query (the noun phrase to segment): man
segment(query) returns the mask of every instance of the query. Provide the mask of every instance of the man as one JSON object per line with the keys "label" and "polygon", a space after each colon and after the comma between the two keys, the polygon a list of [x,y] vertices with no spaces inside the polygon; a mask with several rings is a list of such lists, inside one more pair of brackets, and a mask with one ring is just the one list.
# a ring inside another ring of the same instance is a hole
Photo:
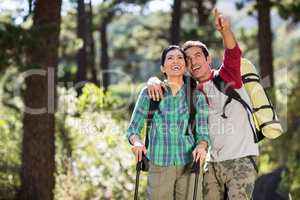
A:
{"label": "man", "polygon": [[[234,100],[227,104],[226,109],[223,109],[227,99],[226,95],[219,91],[213,81],[214,77],[219,76],[228,84],[239,93],[244,100],[249,103],[249,99],[242,83],[240,72],[241,51],[231,30],[229,19],[225,17],[215,9],[215,26],[222,36],[225,49],[223,63],[218,71],[212,70],[211,65],[212,59],[206,46],[199,41],[189,41],[184,44],[183,48],[187,56],[189,71],[193,78],[199,81],[198,89],[202,91],[205,95],[209,106],[209,133],[211,141],[211,147],[208,158],[207,170],[204,174],[203,183],[203,191],[204,199],[211,200],[216,200],[223,199],[226,195],[230,200],[251,199],[255,181],[257,175],[255,162],[253,157],[259,155],[258,148],[253,139],[253,134],[248,120],[246,111],[240,103]],[[154,99],[158,99],[162,97],[162,89],[157,79],[151,78],[148,82],[149,96]]]}

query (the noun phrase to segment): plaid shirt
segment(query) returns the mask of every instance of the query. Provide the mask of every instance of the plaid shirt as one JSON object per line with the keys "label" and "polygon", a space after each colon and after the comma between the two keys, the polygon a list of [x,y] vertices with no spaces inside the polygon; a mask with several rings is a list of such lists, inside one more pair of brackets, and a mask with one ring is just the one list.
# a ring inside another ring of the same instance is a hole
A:
{"label": "plaid shirt", "polygon": [[[169,87],[164,94],[164,98],[160,102],[158,111],[154,113],[152,124],[148,134],[149,139],[149,143],[146,157],[155,164],[160,166],[183,165],[192,162],[192,152],[197,144],[203,140],[209,142],[208,127],[208,107],[204,95],[197,90],[195,93],[194,103],[196,110],[195,118],[196,128],[196,133],[194,137],[190,129],[187,136],[186,131],[188,124],[189,115],[186,94],[186,84],[184,84],[179,91],[177,95],[173,96]],[[135,106],[127,132],[128,140],[131,136],[136,135],[139,137],[147,118],[147,114],[149,110],[150,100],[147,92],[147,88],[144,88],[141,92]]]}

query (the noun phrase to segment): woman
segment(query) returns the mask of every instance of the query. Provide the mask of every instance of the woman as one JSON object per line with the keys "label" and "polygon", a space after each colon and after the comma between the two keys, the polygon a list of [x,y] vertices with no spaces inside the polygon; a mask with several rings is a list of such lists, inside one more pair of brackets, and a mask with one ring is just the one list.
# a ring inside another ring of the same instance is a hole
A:
{"label": "woman", "polygon": [[166,89],[164,96],[159,105],[159,111],[154,113],[152,125],[149,132],[149,146],[147,150],[140,137],[140,133],[142,129],[149,110],[150,101],[146,87],[142,90],[136,103],[127,132],[127,136],[130,142],[137,161],[141,161],[143,153],[150,160],[147,189],[147,198],[151,200],[181,200],[191,199],[194,180],[190,171],[191,163],[198,160],[204,160],[209,141],[207,124],[208,110],[205,98],[200,92],[196,91],[196,98],[194,103],[196,112],[195,116],[196,130],[194,135],[189,128],[186,135],[189,118],[186,89],[187,85],[184,82],[183,76],[186,70],[186,61],[184,51],[178,46],[172,45],[164,49],[161,58],[161,71],[168,77],[165,81]]}

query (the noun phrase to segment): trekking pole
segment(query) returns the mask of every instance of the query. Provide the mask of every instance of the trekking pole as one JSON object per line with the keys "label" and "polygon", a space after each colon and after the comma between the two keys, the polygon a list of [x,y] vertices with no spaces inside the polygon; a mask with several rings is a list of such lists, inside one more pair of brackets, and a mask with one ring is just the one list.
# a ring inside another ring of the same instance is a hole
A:
{"label": "trekking pole", "polygon": [[141,168],[142,162],[140,161],[139,160],[136,166],[136,180],[135,187],[134,200],[138,200],[138,193],[139,183],[139,179]]}
{"label": "trekking pole", "polygon": [[193,171],[195,174],[194,190],[193,196],[193,200],[196,200],[197,198],[198,182],[200,171],[200,161],[196,161],[198,162],[194,162],[192,167]]}

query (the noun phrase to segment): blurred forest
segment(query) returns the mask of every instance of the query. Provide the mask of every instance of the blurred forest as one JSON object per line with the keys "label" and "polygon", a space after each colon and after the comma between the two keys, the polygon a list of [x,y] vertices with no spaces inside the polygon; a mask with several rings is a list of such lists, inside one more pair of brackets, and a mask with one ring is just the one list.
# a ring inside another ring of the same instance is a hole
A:
{"label": "blurred forest", "polygon": [[[138,0],[0,0],[0,185],[0,200],[24,199],[37,200],[70,200],[133,199],[135,176],[135,162],[125,136],[129,118],[138,93],[150,76],[159,75],[159,59],[163,48],[170,44],[181,44],[187,40],[200,40],[207,44],[214,58],[213,62],[215,67],[219,66],[223,52],[222,39],[213,26],[211,11],[215,7],[231,18],[233,30],[243,52],[243,56],[251,60],[258,68],[265,87],[271,95],[286,133],[276,140],[266,140],[260,143],[259,174],[262,178],[279,171],[278,181],[269,178],[265,183],[259,178],[258,184],[262,188],[254,199],[300,199],[300,92],[300,0]],[[142,197],[145,192],[146,175],[143,174],[140,189]]]}

